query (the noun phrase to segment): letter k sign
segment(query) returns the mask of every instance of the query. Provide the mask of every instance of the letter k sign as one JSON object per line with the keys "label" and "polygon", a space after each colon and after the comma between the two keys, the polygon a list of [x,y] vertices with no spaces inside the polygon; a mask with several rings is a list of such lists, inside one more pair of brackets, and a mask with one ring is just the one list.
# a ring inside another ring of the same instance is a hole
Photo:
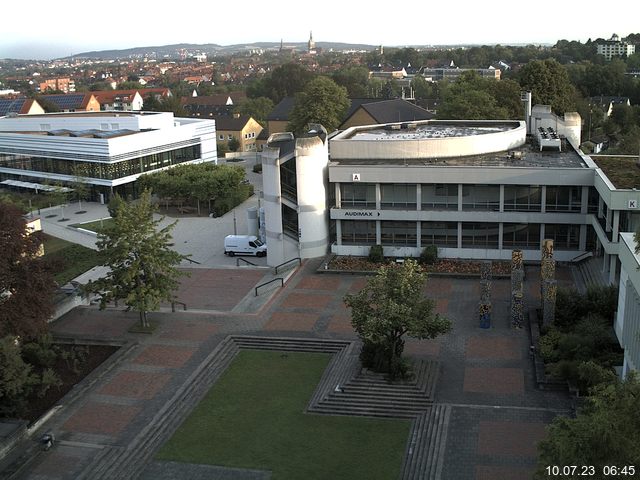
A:
{"label": "letter k sign", "polygon": [[629,200],[628,203],[628,208],[633,209],[634,209],[638,208],[638,201],[636,200]]}

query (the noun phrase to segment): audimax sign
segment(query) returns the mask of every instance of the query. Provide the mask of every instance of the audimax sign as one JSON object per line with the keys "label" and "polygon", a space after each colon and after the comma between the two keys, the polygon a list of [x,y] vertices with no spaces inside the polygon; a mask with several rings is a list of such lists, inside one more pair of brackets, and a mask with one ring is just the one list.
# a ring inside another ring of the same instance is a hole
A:
{"label": "audimax sign", "polygon": [[374,211],[361,211],[355,210],[357,211],[346,211],[342,213],[346,217],[378,217],[380,216],[380,212]]}

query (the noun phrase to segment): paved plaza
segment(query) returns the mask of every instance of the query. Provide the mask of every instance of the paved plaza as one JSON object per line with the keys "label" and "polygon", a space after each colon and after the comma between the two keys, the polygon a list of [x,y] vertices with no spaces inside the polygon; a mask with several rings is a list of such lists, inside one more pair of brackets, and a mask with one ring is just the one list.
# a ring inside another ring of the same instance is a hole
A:
{"label": "paved plaza", "polygon": [[[339,339],[355,339],[348,311],[342,300],[346,293],[357,291],[364,286],[367,278],[354,275],[317,274],[320,259],[308,261],[292,272],[284,287],[261,294],[256,301],[253,287],[272,274],[267,270],[239,268],[193,269],[190,277],[185,279],[178,296],[190,309],[173,313],[168,307],[149,316],[159,322],[159,330],[152,335],[127,333],[128,328],[138,320],[136,314],[112,307],[102,311],[93,306],[77,308],[52,324],[52,333],[66,337],[84,338],[125,345],[86,380],[85,393],[65,398],[61,409],[40,429],[54,431],[59,442],[48,452],[42,452],[31,441],[32,460],[15,478],[41,480],[88,478],[96,457],[108,449],[125,451],[138,441],[163,407],[204,363],[211,352],[230,334],[242,334]],[[441,478],[450,480],[487,479],[530,479],[536,460],[536,443],[545,436],[545,427],[556,415],[570,412],[570,400],[564,394],[541,391],[536,388],[527,329],[511,329],[508,319],[509,280],[496,279],[492,283],[493,323],[490,329],[480,329],[476,311],[480,293],[478,279],[429,278],[425,293],[436,300],[437,310],[453,321],[453,332],[434,340],[408,340],[405,351],[411,358],[439,360],[442,366],[434,401],[451,407]],[[191,466],[189,478],[270,478],[266,472],[235,470]],[[141,479],[180,478],[169,474],[180,467],[172,463],[166,468],[152,459],[139,467]],[[525,284],[528,306],[535,306],[539,299],[539,275],[535,268],[527,267]],[[559,267],[559,284],[569,285],[571,276]]]}

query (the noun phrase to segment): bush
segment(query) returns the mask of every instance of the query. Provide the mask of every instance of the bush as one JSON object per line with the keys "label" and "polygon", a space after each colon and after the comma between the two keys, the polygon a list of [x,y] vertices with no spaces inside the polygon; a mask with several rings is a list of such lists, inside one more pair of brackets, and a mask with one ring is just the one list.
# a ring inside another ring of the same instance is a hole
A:
{"label": "bush", "polygon": [[35,366],[45,368],[53,366],[56,360],[57,356],[50,343],[42,342],[31,342],[23,345],[22,350],[22,358],[28,363]]}
{"label": "bush", "polygon": [[610,384],[616,381],[617,377],[615,373],[609,368],[605,368],[592,361],[588,361],[580,363],[577,370],[578,378],[578,385],[581,392],[588,392],[595,386],[603,384]]}
{"label": "bush", "polygon": [[256,164],[252,167],[252,171],[255,173],[262,173],[262,164],[260,163],[261,164]]}
{"label": "bush", "polygon": [[384,256],[383,249],[382,245],[375,245],[370,248],[369,256],[368,257],[371,262],[376,263],[383,263],[384,261]]}
{"label": "bush", "polygon": [[437,261],[438,257],[438,250],[437,246],[433,245],[429,245],[424,248],[421,253],[420,258],[420,263],[424,265],[432,265]]}

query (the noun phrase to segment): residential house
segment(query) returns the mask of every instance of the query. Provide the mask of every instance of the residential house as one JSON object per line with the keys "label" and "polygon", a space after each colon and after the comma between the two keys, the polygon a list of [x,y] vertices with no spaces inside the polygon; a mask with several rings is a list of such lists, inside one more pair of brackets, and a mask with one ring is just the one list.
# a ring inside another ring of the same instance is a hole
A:
{"label": "residential house", "polygon": [[100,104],[96,98],[92,93],[74,93],[70,94],[64,94],[42,95],[39,98],[52,103],[58,108],[60,112],[78,112],[87,111],[96,112],[100,111]]}
{"label": "residential house", "polygon": [[405,100],[401,99],[383,100],[385,99],[352,99],[350,108],[346,115],[345,119],[339,127],[340,130],[355,126],[371,125],[398,122],[410,122],[424,120],[429,120],[435,118],[434,114]]}
{"label": "residential house", "polygon": [[232,115],[234,109],[240,102],[246,98],[245,94],[240,92],[227,93],[208,96],[202,96],[186,97],[182,99],[182,103],[189,116],[194,117],[207,118],[227,115]]}
{"label": "residential house", "polygon": [[263,129],[263,127],[249,115],[242,115],[237,114],[230,116],[219,116],[215,117],[217,137],[218,143],[228,146],[228,142],[234,138],[238,139],[239,145],[238,152],[248,152],[257,151],[257,146],[256,141]]}
{"label": "residential house", "polygon": [[65,93],[70,93],[75,92],[75,83],[73,79],[69,78],[54,78],[45,80],[39,84],[40,91],[44,93],[48,90],[61,91]]}
{"label": "residential house", "polygon": [[96,91],[92,92],[96,97],[100,104],[101,110],[105,111],[109,110],[116,111],[139,111],[143,109],[143,99],[138,90],[114,90],[112,91]]}
{"label": "residential house", "polygon": [[615,105],[624,105],[629,106],[631,105],[629,97],[615,96],[598,96],[590,98],[590,105],[594,105],[600,108],[604,113],[605,119],[611,116],[613,109]]}
{"label": "residential house", "polygon": [[15,99],[0,99],[0,117],[10,114],[40,114],[45,113],[44,110],[37,100],[25,98],[17,98]]}

